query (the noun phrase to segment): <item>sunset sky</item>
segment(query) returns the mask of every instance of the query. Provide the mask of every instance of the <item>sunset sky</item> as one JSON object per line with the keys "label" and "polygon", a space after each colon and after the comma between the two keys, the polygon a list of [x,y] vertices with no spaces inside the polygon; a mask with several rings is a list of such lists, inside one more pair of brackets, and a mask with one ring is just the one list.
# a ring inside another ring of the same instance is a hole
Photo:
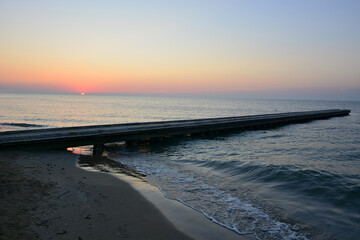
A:
{"label": "sunset sky", "polygon": [[95,1],[75,0],[56,1],[0,0],[0,91],[46,91],[100,93],[168,93],[251,92],[259,94],[269,92],[312,92],[316,95],[318,91],[331,94],[351,92],[355,97],[360,91],[360,0],[191,0],[173,1],[167,0]]}

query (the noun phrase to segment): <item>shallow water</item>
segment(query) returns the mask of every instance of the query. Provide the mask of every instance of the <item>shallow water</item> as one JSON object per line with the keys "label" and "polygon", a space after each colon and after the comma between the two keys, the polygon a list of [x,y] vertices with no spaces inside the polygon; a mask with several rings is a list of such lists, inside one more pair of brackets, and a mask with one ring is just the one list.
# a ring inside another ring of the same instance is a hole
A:
{"label": "shallow water", "polygon": [[113,159],[134,167],[139,171],[146,173],[149,182],[159,187],[168,198],[176,199],[201,212],[214,221],[239,233],[255,233],[258,239],[356,239],[360,232],[360,102],[247,100],[231,98],[201,98],[137,96],[13,95],[4,93],[0,98],[0,126],[3,130],[114,123],[136,122],[246,115],[268,113],[339,108],[352,109],[351,116],[314,121],[303,124],[296,124],[264,130],[235,132],[214,137],[190,138],[174,138],[166,142],[129,148],[121,147],[112,149]]}

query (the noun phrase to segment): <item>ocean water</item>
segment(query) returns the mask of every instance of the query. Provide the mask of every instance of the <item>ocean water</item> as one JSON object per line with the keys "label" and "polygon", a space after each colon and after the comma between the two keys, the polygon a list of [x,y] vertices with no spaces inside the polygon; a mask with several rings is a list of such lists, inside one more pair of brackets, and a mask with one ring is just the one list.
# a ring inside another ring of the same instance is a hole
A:
{"label": "ocean water", "polygon": [[239,98],[217,97],[108,96],[0,94],[0,131],[97,124],[137,122],[234,116],[282,112],[341,108],[352,109],[350,116],[319,120],[263,130],[234,132],[211,137],[173,138],[168,141],[149,145],[111,148],[111,155],[114,160],[134,167],[139,171],[146,173],[148,181],[159,188],[167,198],[175,199],[196,210],[201,212],[213,221],[241,234],[254,233],[258,239],[357,239],[360,234],[360,102],[302,101],[270,100],[247,100]]}

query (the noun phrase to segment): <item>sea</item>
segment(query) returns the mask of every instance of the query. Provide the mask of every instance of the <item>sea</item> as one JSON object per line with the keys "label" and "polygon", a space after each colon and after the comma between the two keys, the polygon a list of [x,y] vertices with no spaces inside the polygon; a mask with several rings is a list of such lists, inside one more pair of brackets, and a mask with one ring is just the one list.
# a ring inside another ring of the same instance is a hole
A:
{"label": "sea", "polygon": [[239,96],[214,96],[90,95],[0,94],[0,131],[7,131],[101,124],[159,121],[238,116],[273,113],[330,109],[351,109],[350,115],[259,130],[250,130],[225,133],[215,136],[203,136],[183,138],[172,138],[167,141],[133,147],[120,146],[111,149],[114,160],[133,167],[145,174],[148,182],[158,187],[165,197],[176,200],[193,209],[200,212],[213,221],[240,234],[255,234],[257,239],[359,239],[360,233],[360,102],[337,101],[283,100],[244,99]]}

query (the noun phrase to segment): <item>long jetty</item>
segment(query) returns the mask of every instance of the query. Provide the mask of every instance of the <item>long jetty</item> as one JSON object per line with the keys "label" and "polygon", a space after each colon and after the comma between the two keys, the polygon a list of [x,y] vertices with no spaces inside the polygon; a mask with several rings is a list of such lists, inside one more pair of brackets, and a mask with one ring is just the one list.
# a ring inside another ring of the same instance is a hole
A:
{"label": "long jetty", "polygon": [[0,132],[0,149],[12,147],[26,147],[55,148],[57,149],[77,146],[94,145],[94,152],[102,152],[103,144],[117,142],[125,141],[130,144],[137,141],[162,139],[166,137],[177,136],[187,136],[210,133],[213,134],[220,132],[231,130],[241,130],[276,127],[276,126],[309,121],[349,115],[350,110],[344,109],[331,109],[327,110],[283,113],[243,116],[234,117],[214,118],[185,120],[169,121],[133,123],[70,127],[37,129],[29,130]]}

